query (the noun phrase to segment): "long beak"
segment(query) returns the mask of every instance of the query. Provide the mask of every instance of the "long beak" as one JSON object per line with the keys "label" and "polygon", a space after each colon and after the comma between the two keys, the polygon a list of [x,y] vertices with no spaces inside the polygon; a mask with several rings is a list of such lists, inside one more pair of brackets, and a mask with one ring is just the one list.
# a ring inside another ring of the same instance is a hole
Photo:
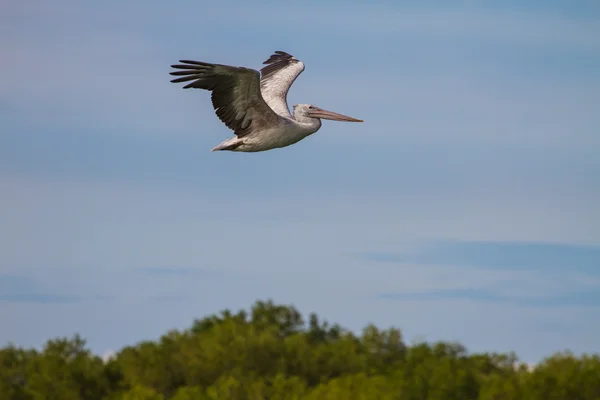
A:
{"label": "long beak", "polygon": [[315,118],[325,119],[338,121],[355,122],[363,122],[363,120],[357,119],[341,114],[319,108],[313,106],[313,108],[308,110],[308,116]]}

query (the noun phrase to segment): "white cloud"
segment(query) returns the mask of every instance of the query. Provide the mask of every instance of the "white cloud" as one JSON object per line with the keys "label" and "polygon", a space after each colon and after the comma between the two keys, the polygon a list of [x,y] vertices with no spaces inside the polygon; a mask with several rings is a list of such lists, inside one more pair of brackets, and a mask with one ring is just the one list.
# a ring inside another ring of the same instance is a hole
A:
{"label": "white cloud", "polygon": [[113,350],[108,349],[110,350],[106,350],[102,353],[101,357],[104,363],[108,363],[108,362],[116,357],[116,352]]}

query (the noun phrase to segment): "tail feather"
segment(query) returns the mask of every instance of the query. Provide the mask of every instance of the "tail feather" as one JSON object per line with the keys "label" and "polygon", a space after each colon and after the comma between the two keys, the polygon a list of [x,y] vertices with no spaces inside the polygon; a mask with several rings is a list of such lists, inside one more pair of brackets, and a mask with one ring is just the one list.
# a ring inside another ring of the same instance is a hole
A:
{"label": "tail feather", "polygon": [[212,152],[219,151],[230,151],[234,150],[243,144],[243,141],[236,137],[228,139],[227,140],[216,146],[212,149],[211,150]]}

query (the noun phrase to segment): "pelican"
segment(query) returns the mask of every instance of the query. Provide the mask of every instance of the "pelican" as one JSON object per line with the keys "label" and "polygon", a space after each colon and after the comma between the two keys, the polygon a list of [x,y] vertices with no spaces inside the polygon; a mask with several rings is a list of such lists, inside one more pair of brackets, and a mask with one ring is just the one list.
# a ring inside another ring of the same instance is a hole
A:
{"label": "pelican", "polygon": [[304,63],[284,51],[276,51],[262,64],[267,64],[259,71],[254,69],[189,60],[180,60],[180,64],[170,66],[178,70],[169,74],[173,76],[181,76],[170,81],[176,83],[192,81],[182,88],[186,89],[193,88],[212,91],[211,98],[213,107],[220,120],[236,134],[212,149],[212,151],[257,152],[286,147],[296,143],[319,130],[321,126],[321,119],[352,122],[364,121],[307,104],[293,105],[293,115],[288,111],[287,94],[294,81],[305,69]]}

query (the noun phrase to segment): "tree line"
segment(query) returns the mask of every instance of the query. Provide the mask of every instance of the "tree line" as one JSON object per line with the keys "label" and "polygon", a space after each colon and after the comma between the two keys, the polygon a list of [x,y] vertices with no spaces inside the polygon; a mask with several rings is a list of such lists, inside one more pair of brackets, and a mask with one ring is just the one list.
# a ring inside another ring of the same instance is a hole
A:
{"label": "tree line", "polygon": [[484,353],[471,354],[460,343],[446,342],[406,344],[399,329],[382,329],[369,325],[358,335],[310,314],[306,322],[295,307],[275,304],[271,301],[257,301],[248,312],[242,310],[234,314],[228,310],[193,322],[191,327],[183,331],[171,330],[155,341],[145,341],[122,349],[107,361],[90,352],[81,336],[48,340],[41,350],[25,349],[10,345],[0,349],[0,400],[304,400],[568,400],[600,400],[600,355],[575,356],[567,352],[553,354],[532,368],[512,354]]}

